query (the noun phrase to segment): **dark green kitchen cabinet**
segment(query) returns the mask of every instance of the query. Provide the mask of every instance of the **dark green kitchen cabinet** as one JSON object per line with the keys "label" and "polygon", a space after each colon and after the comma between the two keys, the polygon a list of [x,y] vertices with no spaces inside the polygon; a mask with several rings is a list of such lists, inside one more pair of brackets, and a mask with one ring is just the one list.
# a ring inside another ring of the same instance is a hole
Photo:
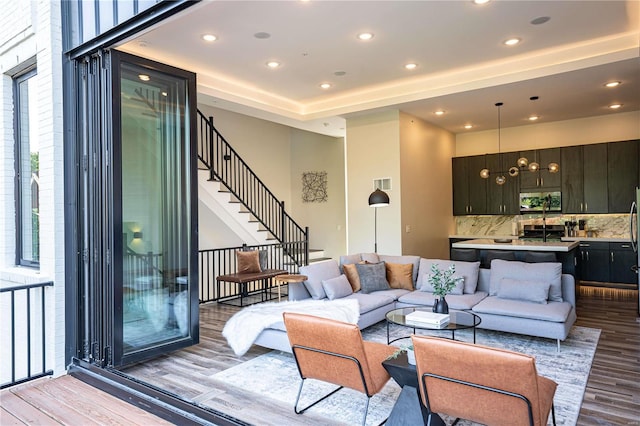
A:
{"label": "dark green kitchen cabinet", "polygon": [[486,202],[487,180],[480,177],[480,170],[486,167],[485,156],[458,157],[452,158],[453,208],[454,215],[459,215],[486,214]]}
{"label": "dark green kitchen cabinet", "polygon": [[594,144],[592,145],[561,147],[561,155],[560,172],[562,184],[562,213],[592,214],[608,212],[607,181],[607,144]]}
{"label": "dark green kitchen cabinet", "polygon": [[549,163],[555,163],[559,164],[562,170],[561,159],[561,152],[560,148],[550,148],[533,151],[522,151],[519,155],[528,159],[529,163],[536,162],[540,163],[540,170],[533,172],[526,170],[520,172],[520,190],[523,192],[533,192],[551,190],[561,190],[561,172],[551,173],[548,169]]}
{"label": "dark green kitchen cabinet", "polygon": [[581,280],[585,281],[604,282],[609,282],[610,276],[610,260],[609,243],[591,242],[580,242],[580,250]]}
{"label": "dark green kitchen cabinet", "polygon": [[637,255],[633,250],[630,242],[627,243],[610,243],[610,282],[614,283],[637,284],[638,280],[638,274],[630,268],[637,264]]}
{"label": "dark green kitchen cabinet", "polygon": [[616,142],[608,143],[608,213],[628,213],[632,202],[636,199],[636,195],[635,189],[638,185],[639,171],[638,159],[639,157],[638,147],[638,140]]}
{"label": "dark green kitchen cabinet", "polygon": [[[509,176],[508,171],[510,167],[515,166],[518,158],[518,152],[507,152],[509,153],[491,154],[486,156],[487,166],[491,174],[487,183],[487,199],[486,214],[505,214],[514,215],[520,213],[519,204],[519,178]],[[500,173],[497,172],[502,172],[506,180],[503,185],[497,185],[496,180]]]}

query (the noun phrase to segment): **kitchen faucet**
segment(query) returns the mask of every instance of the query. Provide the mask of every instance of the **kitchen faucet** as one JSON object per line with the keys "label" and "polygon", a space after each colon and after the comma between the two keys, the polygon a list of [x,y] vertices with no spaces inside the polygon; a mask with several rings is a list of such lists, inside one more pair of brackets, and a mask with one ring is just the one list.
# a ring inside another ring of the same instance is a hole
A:
{"label": "kitchen faucet", "polygon": [[551,201],[551,194],[547,194],[549,195],[545,196],[543,201],[542,208],[543,233],[543,242],[546,242],[547,238],[546,227],[546,212],[549,207],[550,207]]}

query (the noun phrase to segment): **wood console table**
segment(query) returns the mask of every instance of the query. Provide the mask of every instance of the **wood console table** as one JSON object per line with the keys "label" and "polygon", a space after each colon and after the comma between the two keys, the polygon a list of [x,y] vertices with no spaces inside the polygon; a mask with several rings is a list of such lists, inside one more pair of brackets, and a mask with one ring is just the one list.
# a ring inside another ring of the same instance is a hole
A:
{"label": "wood console table", "polygon": [[[271,299],[266,298],[268,289],[271,287],[271,279],[279,275],[287,274],[289,271],[278,269],[267,269],[258,273],[238,273],[216,276],[216,295],[222,294],[221,287],[224,283],[230,283],[235,285],[235,290],[232,295],[218,296],[216,302],[237,306],[248,306],[244,304],[244,298],[250,295],[254,295],[260,294],[261,298],[260,303]],[[247,284],[253,282],[261,282],[260,288],[250,291],[247,288]],[[230,301],[239,299],[239,305]],[[247,305],[251,304],[259,302],[253,302]]]}

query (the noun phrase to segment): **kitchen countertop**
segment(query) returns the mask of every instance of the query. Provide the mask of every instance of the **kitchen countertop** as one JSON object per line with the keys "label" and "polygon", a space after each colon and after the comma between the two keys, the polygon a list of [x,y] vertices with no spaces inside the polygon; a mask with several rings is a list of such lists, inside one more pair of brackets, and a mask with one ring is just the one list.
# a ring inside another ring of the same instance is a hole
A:
{"label": "kitchen countertop", "polygon": [[607,243],[605,242],[623,243],[630,242],[629,238],[602,237],[562,237],[560,240],[570,242],[568,241],[589,242],[600,242]]}
{"label": "kitchen countertop", "polygon": [[483,239],[487,238],[492,239],[494,238],[499,239],[518,239],[519,237],[520,236],[506,235],[490,235],[482,234],[484,235],[477,234],[479,235],[449,235],[448,238],[453,239]]}
{"label": "kitchen countertop", "polygon": [[549,242],[536,241],[514,240],[508,243],[498,243],[494,241],[494,238],[482,238],[456,242],[452,244],[452,248],[470,248],[492,250],[508,250],[531,251],[568,252],[579,246],[579,241],[573,241]]}

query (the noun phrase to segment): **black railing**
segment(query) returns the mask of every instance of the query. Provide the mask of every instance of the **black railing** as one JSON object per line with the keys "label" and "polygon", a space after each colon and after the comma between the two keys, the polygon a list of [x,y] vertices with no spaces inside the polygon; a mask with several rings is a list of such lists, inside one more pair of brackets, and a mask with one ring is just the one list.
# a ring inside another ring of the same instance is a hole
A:
{"label": "black railing", "polygon": [[126,287],[135,288],[135,279],[141,277],[163,277],[162,264],[162,254],[149,252],[145,254],[141,254],[127,248],[123,260],[123,282]]}
{"label": "black railing", "polygon": [[207,118],[198,110],[199,124],[198,158],[210,172],[209,180],[219,180],[227,189],[256,219],[281,244],[284,251],[298,267],[304,265],[308,262],[308,243],[304,251],[289,251],[291,242],[308,242],[308,229],[300,227],[286,212],[283,200],[279,201],[217,130],[213,124],[213,117]]}
{"label": "black railing", "polygon": [[0,368],[2,380],[1,389],[41,377],[53,374],[53,370],[47,367],[46,344],[46,319],[45,288],[53,286],[53,282],[42,283],[4,288],[0,289],[0,303],[1,309],[0,320],[4,322],[3,329],[10,330],[10,341],[4,341],[7,337],[3,332],[2,347],[3,358],[8,359],[8,364],[5,360]]}
{"label": "black railing", "polygon": [[[238,291],[237,287],[218,289],[216,285],[216,277],[237,272],[236,251],[241,250],[267,250],[267,260],[266,269],[281,269],[286,270],[290,273],[298,273],[298,266],[292,262],[288,253],[307,251],[307,241],[298,241],[284,244],[280,243],[250,246],[246,245],[235,247],[203,250],[199,250],[199,298],[201,303],[214,301],[232,296],[240,296],[232,292]],[[261,283],[249,283],[245,291],[249,292],[258,291],[259,287],[253,289],[252,285],[259,286]]]}

